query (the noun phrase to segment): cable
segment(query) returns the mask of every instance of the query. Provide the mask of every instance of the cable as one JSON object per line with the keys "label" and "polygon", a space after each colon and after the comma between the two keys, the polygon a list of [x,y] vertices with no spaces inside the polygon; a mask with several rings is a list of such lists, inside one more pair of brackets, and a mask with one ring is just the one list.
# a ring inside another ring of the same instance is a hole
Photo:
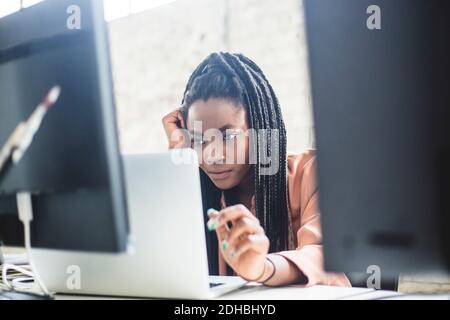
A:
{"label": "cable", "polygon": [[2,265],[2,278],[4,286],[9,290],[13,290],[16,288],[14,284],[14,278],[12,281],[12,285],[8,280],[8,271],[13,270],[17,272],[25,275],[33,279],[34,281],[34,275],[30,269],[30,267],[13,265],[13,264],[6,263]]}
{"label": "cable", "polygon": [[[20,122],[6,142],[4,146],[0,148],[0,180],[12,166],[19,162],[30,145],[44,118],[49,109],[55,104],[59,97],[60,93],[60,86],[53,86],[42,101],[31,114],[26,122]],[[17,200],[19,220],[23,223],[24,228],[25,248],[31,270],[31,275],[34,280],[34,284],[38,286],[45,296],[50,296],[49,292],[41,279],[37,273],[31,254],[31,245],[30,226],[33,219],[31,196],[28,192],[17,193]],[[14,289],[14,286],[9,284],[7,277],[7,272],[8,268],[18,270],[21,268],[10,264],[7,267],[3,266],[3,281],[8,288]],[[21,0],[21,8],[24,6]]]}
{"label": "cable", "polygon": [[19,220],[23,223],[24,229],[24,233],[25,247],[28,258],[28,262],[32,271],[32,276],[35,282],[46,296],[51,296],[51,295],[40,277],[34,264],[31,254],[31,238],[30,225],[33,218],[32,207],[31,196],[28,192],[17,193],[17,200],[19,216]]}

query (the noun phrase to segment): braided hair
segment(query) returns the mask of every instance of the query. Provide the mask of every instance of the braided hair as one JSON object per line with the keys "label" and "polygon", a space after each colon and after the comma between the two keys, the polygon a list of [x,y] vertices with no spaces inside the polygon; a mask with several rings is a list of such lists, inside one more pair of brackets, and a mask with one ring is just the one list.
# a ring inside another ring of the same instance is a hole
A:
{"label": "braided hair", "polygon": [[[259,139],[254,139],[250,146],[256,157],[256,162],[253,169],[256,214],[270,241],[270,252],[284,251],[288,249],[290,225],[287,190],[286,146],[287,142],[285,127],[278,100],[271,86],[262,71],[253,61],[241,54],[236,54],[220,52],[210,54],[195,70],[190,77],[185,90],[182,103],[182,109],[186,120],[188,108],[196,101],[201,100],[205,101],[211,98],[222,98],[234,103],[237,107],[243,107],[246,111],[250,127],[256,130],[267,129],[269,136],[272,129],[277,129],[278,134],[273,143],[267,143],[263,145]],[[200,169],[203,204],[205,219],[207,219],[206,210],[210,208],[220,208],[220,199],[222,191],[217,188],[206,174]],[[218,274],[218,250],[217,237],[206,230],[209,268],[211,274]],[[272,175],[262,174],[264,167],[261,158],[262,153],[267,154],[269,158],[277,155],[279,166],[278,171]],[[225,191],[225,199],[228,193]]]}

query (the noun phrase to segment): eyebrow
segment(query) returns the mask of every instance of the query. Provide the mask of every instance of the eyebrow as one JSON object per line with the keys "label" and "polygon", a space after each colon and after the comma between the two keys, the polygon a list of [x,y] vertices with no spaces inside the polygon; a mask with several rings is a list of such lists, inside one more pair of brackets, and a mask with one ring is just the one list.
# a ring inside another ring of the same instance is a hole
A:
{"label": "eyebrow", "polygon": [[228,129],[235,129],[235,127],[230,124],[227,124],[218,129],[221,131],[224,131]]}
{"label": "eyebrow", "polygon": [[[220,128],[217,129],[222,132],[223,132],[227,130],[228,129],[236,129],[233,125],[229,124],[227,124],[225,125]],[[192,134],[200,134],[199,132],[195,132],[192,130],[190,130],[189,133]]]}

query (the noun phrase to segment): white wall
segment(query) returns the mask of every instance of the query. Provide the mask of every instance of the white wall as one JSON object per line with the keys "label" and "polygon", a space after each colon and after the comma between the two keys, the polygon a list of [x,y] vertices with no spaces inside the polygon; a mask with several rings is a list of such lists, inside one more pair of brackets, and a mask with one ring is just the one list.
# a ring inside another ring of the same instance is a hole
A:
{"label": "white wall", "polygon": [[179,106],[187,79],[197,65],[211,52],[223,50],[243,53],[256,62],[266,74],[280,100],[288,132],[288,148],[292,151],[299,152],[312,144],[312,124],[309,97],[309,85],[307,69],[305,36],[303,30],[302,1],[298,0],[180,0],[170,4],[114,21],[109,23],[113,66],[122,150],[126,152],[164,151],[167,145],[161,123],[162,116]]}

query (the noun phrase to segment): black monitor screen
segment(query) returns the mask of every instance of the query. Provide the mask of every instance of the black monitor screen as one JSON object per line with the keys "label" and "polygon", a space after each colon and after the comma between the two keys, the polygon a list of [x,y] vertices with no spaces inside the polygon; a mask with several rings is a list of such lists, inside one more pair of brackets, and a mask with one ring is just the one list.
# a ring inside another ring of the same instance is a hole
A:
{"label": "black monitor screen", "polygon": [[[73,1],[47,0],[41,3],[0,20],[0,145],[2,145],[20,122],[26,120],[52,87],[56,85],[60,86],[61,92],[59,99],[46,116],[32,144],[18,165],[11,168],[0,182],[0,240],[9,245],[21,244],[21,228],[16,215],[15,194],[20,191],[31,192],[33,201],[34,219],[32,226],[32,245],[39,247],[99,251],[123,251],[126,247],[128,228],[121,161],[118,144],[107,36],[101,1],[77,0]],[[79,28],[71,28],[67,22],[70,17],[67,9],[74,5],[80,9],[82,19]]]}

